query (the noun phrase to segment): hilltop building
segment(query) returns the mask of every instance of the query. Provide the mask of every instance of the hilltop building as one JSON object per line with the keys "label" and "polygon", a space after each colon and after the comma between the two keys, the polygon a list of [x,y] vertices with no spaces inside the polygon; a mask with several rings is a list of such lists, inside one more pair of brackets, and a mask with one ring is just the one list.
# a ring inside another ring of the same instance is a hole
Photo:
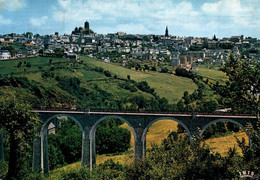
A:
{"label": "hilltop building", "polygon": [[93,32],[89,27],[89,23],[87,20],[84,24],[84,28],[81,27],[77,28],[79,27],[75,27],[74,31],[72,31],[72,34],[77,35],[89,35],[93,33]]}
{"label": "hilltop building", "polygon": [[168,30],[168,26],[166,26],[165,35],[167,38],[169,35]]}

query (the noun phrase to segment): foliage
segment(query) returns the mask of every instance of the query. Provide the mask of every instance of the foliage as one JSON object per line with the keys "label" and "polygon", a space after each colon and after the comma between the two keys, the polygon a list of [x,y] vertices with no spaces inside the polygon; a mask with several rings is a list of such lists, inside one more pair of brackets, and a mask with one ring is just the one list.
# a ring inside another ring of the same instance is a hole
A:
{"label": "foliage", "polygon": [[223,136],[227,134],[229,134],[233,132],[238,132],[240,129],[240,127],[233,123],[227,122],[217,122],[219,123],[215,123],[211,125],[207,128],[203,134],[203,138],[206,139],[214,137],[218,137]]}
{"label": "foliage", "polygon": [[140,90],[144,92],[151,93],[151,94],[154,93],[154,89],[150,87],[146,81],[140,81],[142,82],[137,82],[136,85],[136,87]]}
{"label": "foliage", "polygon": [[53,78],[54,77],[54,73],[50,71],[47,70],[42,73],[42,78]]}
{"label": "foliage", "polygon": [[232,112],[251,113],[255,113],[259,118],[260,104],[260,100],[259,96],[260,88],[260,63],[256,60],[248,60],[250,59],[243,60],[236,58],[232,55],[230,55],[229,60],[221,70],[226,73],[229,79],[224,86],[217,83],[213,86],[213,90],[219,95],[219,103],[227,107],[232,108]]}
{"label": "foliage", "polygon": [[136,92],[137,90],[137,88],[133,85],[132,85],[128,82],[123,82],[125,83],[120,83],[119,86],[124,89],[129,90],[131,92]]}
{"label": "foliage", "polygon": [[6,97],[0,99],[1,103],[0,104],[0,115],[1,119],[0,124],[4,130],[10,137],[9,141],[10,143],[9,161],[7,179],[20,177],[24,173],[25,169],[24,169],[28,164],[31,159],[30,155],[32,143],[36,135],[37,129],[40,121],[36,114],[31,112],[31,107],[30,105],[20,101],[13,97]]}
{"label": "foliage", "polygon": [[[81,131],[78,126],[74,121],[70,120],[59,120],[60,127],[57,129],[55,134],[49,134],[48,139],[49,163],[50,169],[54,169],[80,160],[81,156]],[[101,154],[108,153],[112,153],[123,152],[129,149],[130,145],[130,141],[131,135],[129,131],[123,128],[118,127],[124,123],[118,119],[108,119],[101,122],[98,126],[96,132],[96,145],[97,153]]]}
{"label": "foliage", "polygon": [[86,168],[73,168],[66,171],[63,171],[60,175],[59,179],[64,180],[69,180],[73,179],[75,180],[92,179],[97,179],[96,175],[88,169]]}
{"label": "foliage", "polygon": [[99,124],[96,131],[96,141],[97,153],[100,154],[123,152],[129,149],[130,147],[130,143],[131,133],[126,129],[120,127],[118,126],[122,124],[122,121],[115,119],[107,119]]}
{"label": "foliage", "polygon": [[165,68],[162,68],[160,72],[163,73],[168,73],[169,69],[168,71],[168,68],[164,67]]}
{"label": "foliage", "polygon": [[257,179],[260,177],[260,169],[259,171],[260,163],[260,150],[259,152],[260,146],[260,121],[258,118],[257,126],[255,130],[251,124],[249,124],[246,128],[246,130],[250,137],[251,141],[251,147],[250,145],[246,145],[245,140],[243,138],[241,142],[238,138],[236,138],[240,148],[242,149],[243,157],[243,159],[245,163],[246,169],[250,171],[253,171],[257,177],[254,178]]}
{"label": "foliage", "polygon": [[123,179],[124,177],[123,178],[124,173],[123,170],[124,170],[122,165],[117,162],[116,164],[113,160],[110,159],[104,162],[104,163],[99,165],[96,170],[96,172],[98,172],[100,180],[101,179],[114,179],[118,178],[119,179]]}
{"label": "foliage", "polygon": [[49,151],[50,169],[53,169],[59,167],[63,165],[72,163],[78,161],[81,157],[81,131],[76,123],[72,120],[60,120],[59,122],[60,126],[55,134],[50,134],[48,138],[49,143],[48,150]]}
{"label": "foliage", "polygon": [[242,161],[242,157],[238,156],[234,149],[230,151],[227,157],[222,157],[218,154],[211,154],[209,149],[202,145],[201,147],[201,137],[194,138],[192,142],[189,141],[188,137],[179,136],[176,132],[172,132],[168,137],[168,138],[164,140],[160,146],[154,145],[151,150],[148,157],[144,160],[139,161],[132,164],[126,168],[125,173],[126,179],[210,179],[229,179],[236,178],[238,175],[237,171],[241,170],[243,167]]}
{"label": "foliage", "polygon": [[8,163],[5,161],[0,161],[0,178],[4,178],[7,174],[8,170]]}
{"label": "foliage", "polygon": [[193,75],[191,71],[187,71],[186,69],[181,68],[177,68],[175,71],[175,75],[180,76],[191,78],[193,77]]}

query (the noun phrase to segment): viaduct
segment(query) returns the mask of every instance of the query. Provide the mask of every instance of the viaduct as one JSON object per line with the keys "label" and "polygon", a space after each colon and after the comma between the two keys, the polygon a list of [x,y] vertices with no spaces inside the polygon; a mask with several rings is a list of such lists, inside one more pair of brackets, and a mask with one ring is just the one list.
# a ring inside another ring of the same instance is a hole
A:
{"label": "viaduct", "polygon": [[[114,118],[119,119],[127,123],[131,129],[134,137],[134,154],[136,159],[144,158],[146,154],[146,133],[150,126],[155,122],[161,120],[172,120],[178,122],[185,129],[191,139],[198,132],[197,129],[201,129],[201,134],[212,124],[217,122],[224,121],[234,123],[246,131],[245,128],[248,122],[255,126],[257,121],[256,116],[244,115],[243,116],[237,115],[229,115],[225,114],[221,115],[213,114],[202,114],[192,113],[188,114],[174,113],[159,113],[137,112],[110,112],[92,111],[88,110],[84,111],[71,111],[39,110],[35,110],[32,112],[37,112],[42,122],[41,128],[39,129],[40,135],[34,142],[33,147],[33,168],[41,168],[44,173],[49,172],[48,157],[48,125],[53,119],[59,116],[65,116],[75,121],[81,129],[82,135],[82,151],[81,162],[82,166],[89,165],[91,170],[96,161],[95,142],[95,134],[97,126],[100,122],[108,118]],[[4,160],[3,151],[3,144],[2,135],[0,132],[0,160]]]}

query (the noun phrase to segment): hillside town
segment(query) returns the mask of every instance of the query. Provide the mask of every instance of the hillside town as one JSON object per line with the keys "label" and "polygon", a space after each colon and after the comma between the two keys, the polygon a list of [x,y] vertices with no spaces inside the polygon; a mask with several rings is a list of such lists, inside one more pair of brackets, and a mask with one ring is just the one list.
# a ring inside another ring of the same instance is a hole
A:
{"label": "hillside town", "polygon": [[260,59],[260,42],[257,38],[240,36],[234,36],[223,38],[218,38],[214,35],[212,38],[202,37],[180,37],[169,34],[168,28],[166,25],[165,34],[163,35],[153,35],[127,34],[122,32],[103,34],[98,34],[91,30],[88,21],[86,21],[83,27],[75,27],[71,34],[67,34],[61,35],[57,32],[51,35],[40,35],[29,32],[22,34],[11,33],[11,34],[0,35],[0,60],[13,59],[38,56],[63,57],[77,60],[77,54],[83,54],[93,58],[99,59],[106,62],[118,62],[126,65],[129,59],[133,59],[155,61],[162,61],[166,60],[173,66],[178,66],[188,68],[192,68],[192,62],[202,62],[206,61],[212,63],[222,64],[227,61],[229,52],[231,52],[236,56],[240,56],[243,58],[250,58]]}

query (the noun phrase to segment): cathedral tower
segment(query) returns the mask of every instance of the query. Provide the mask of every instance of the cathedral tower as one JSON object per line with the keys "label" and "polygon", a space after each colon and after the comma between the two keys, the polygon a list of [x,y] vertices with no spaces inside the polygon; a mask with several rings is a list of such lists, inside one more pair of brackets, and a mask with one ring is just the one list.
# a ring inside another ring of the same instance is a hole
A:
{"label": "cathedral tower", "polygon": [[168,26],[166,26],[165,35],[167,38],[169,36],[168,31]]}

